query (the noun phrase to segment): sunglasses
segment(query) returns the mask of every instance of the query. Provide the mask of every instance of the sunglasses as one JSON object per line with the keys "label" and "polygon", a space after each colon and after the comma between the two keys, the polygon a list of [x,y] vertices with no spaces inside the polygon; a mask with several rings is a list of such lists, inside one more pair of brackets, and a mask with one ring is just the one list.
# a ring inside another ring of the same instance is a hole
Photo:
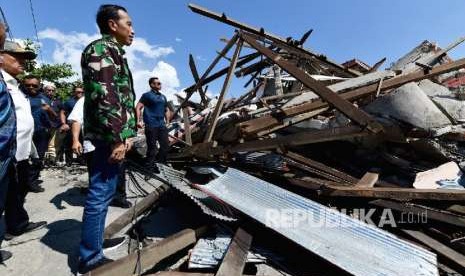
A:
{"label": "sunglasses", "polygon": [[27,87],[38,88],[39,86],[40,85],[30,84],[26,84],[23,86]]}

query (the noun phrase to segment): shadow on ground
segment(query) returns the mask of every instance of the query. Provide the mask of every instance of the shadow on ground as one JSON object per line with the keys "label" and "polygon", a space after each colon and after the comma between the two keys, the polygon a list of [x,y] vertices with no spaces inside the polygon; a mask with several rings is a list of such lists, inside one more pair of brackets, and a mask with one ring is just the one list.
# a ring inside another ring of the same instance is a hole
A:
{"label": "shadow on ground", "polygon": [[81,227],[81,222],[74,219],[65,219],[48,224],[47,227],[49,230],[45,236],[41,238],[41,242],[49,247],[53,250],[68,255],[68,265],[73,273],[77,270],[78,256],[78,248],[80,239]]}
{"label": "shadow on ground", "polygon": [[72,187],[64,192],[57,195],[50,200],[51,203],[54,204],[57,209],[61,210],[67,208],[62,204],[64,200],[67,204],[68,204],[72,206],[84,206],[86,194],[82,192],[82,188],[78,187]]}

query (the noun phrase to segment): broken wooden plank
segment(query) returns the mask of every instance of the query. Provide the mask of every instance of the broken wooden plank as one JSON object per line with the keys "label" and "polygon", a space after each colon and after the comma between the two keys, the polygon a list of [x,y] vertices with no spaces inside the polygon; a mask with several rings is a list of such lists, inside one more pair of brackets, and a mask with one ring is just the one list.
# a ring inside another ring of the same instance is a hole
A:
{"label": "broken wooden plank", "polygon": [[301,82],[306,86],[311,89],[323,99],[334,106],[337,109],[348,117],[362,126],[375,133],[382,131],[383,127],[369,115],[363,111],[357,108],[353,104],[342,98],[336,93],[308,75],[307,73],[284,59],[278,54],[258,44],[254,38],[243,32],[240,36],[253,47],[261,53],[266,56]]}
{"label": "broken wooden plank", "polygon": [[110,238],[120,231],[135,219],[150,208],[152,208],[156,202],[160,199],[163,194],[171,188],[168,185],[164,184],[159,187],[135,205],[122,214],[122,215],[109,224],[105,229],[104,234],[104,239]]}
{"label": "broken wooden plank", "polygon": [[234,45],[238,39],[238,34],[236,33],[233,37],[223,49],[219,55],[217,55],[217,56],[204,73],[196,83],[196,84],[189,88],[184,90],[187,94],[185,99],[184,100],[180,105],[180,107],[173,113],[176,114],[179,112],[179,108],[185,105],[185,103],[189,100],[193,93],[194,92],[198,90],[202,85],[206,84],[205,80],[210,73],[220,60],[221,60],[222,56],[226,54]]}
{"label": "broken wooden plank", "polygon": [[427,220],[433,220],[442,222],[461,227],[465,227],[465,217],[458,215],[445,211],[431,208],[422,206],[417,206],[413,204],[394,201],[390,200],[381,199],[377,200],[371,201],[369,203],[376,206],[392,209],[403,213],[422,214],[426,216]]}
{"label": "broken wooden plank", "polygon": [[356,187],[374,187],[374,186],[378,180],[379,176],[379,174],[378,173],[368,172],[366,173],[365,173],[363,177],[359,180],[355,186]]}
{"label": "broken wooden plank", "polygon": [[[193,57],[191,53],[189,56],[189,65],[194,79],[197,84],[200,80],[200,79],[195,63],[195,62]],[[201,97],[201,101],[203,106],[206,107],[208,103],[208,100],[205,92],[202,87],[201,85],[198,90],[200,94]]]}
{"label": "broken wooden plank", "polygon": [[367,74],[377,71],[382,64],[386,61],[386,57],[383,58],[372,66],[367,73]]}
{"label": "broken wooden plank", "polygon": [[230,18],[223,14],[216,13],[200,6],[193,4],[188,4],[189,8],[194,12],[234,27],[254,34],[259,35],[276,43],[281,45],[281,47],[287,50],[297,51],[302,54],[306,55],[312,58],[316,59],[320,62],[336,69],[350,77],[360,75],[359,73],[352,70],[347,70],[341,65],[320,54],[318,54],[302,48],[289,45],[287,40],[283,38],[265,31],[263,28],[257,28],[249,26],[246,24]]}
{"label": "broken wooden plank", "polygon": [[214,110],[211,116],[210,115],[210,120],[208,125],[208,129],[203,142],[210,142],[212,139],[214,131],[216,127],[218,118],[222,109],[224,102],[224,98],[230,85],[233,73],[236,67],[238,58],[241,50],[243,41],[239,40],[236,47],[232,60],[221,91],[219,96]]}
{"label": "broken wooden plank", "polygon": [[[198,85],[204,85],[209,83],[225,75],[229,70],[229,66],[224,68],[220,70],[203,79],[202,78],[199,80]],[[238,60],[236,67],[239,67],[255,59],[261,55],[259,53],[255,53],[251,55],[239,61]],[[196,90],[196,86],[197,84],[194,84],[184,90],[184,91],[188,92],[188,93]]]}
{"label": "broken wooden plank", "polygon": [[151,268],[164,259],[196,243],[198,237],[205,233],[207,231],[207,227],[203,227],[195,230],[191,229],[186,229],[168,237],[158,242],[156,242],[142,249],[122,258],[97,268],[89,273],[92,275],[99,276],[131,276],[135,274],[137,270],[135,269],[139,266],[140,271],[143,272]]}
{"label": "broken wooden plank", "polygon": [[310,167],[315,168],[322,171],[335,176],[349,183],[355,184],[356,183],[360,181],[356,178],[351,176],[338,170],[316,161],[291,151],[286,152],[282,154],[288,158],[289,158],[302,163]]}
{"label": "broken wooden plank", "polygon": [[456,201],[465,200],[465,191],[456,190],[434,189],[396,188],[392,187],[351,187],[339,185],[334,182],[331,185],[328,181],[327,183],[318,187],[313,184],[308,184],[305,180],[297,179],[290,179],[289,182],[294,185],[313,190],[317,190],[320,195],[332,197],[350,197],[373,198],[383,198],[401,200],[421,199],[423,200]]}
{"label": "broken wooden plank", "polygon": [[188,112],[188,108],[187,107],[183,107],[182,110],[184,126],[184,129],[185,141],[188,145],[192,145],[191,128]]}
{"label": "broken wooden plank", "polygon": [[435,252],[441,256],[447,259],[453,263],[461,268],[461,270],[465,270],[465,256],[442,243],[434,239],[422,232],[413,230],[409,230],[403,229],[401,231],[417,241],[432,249]]}
{"label": "broken wooden plank", "polygon": [[[385,91],[399,87],[407,83],[433,77],[442,74],[460,69],[465,67],[465,58],[451,63],[440,65],[433,68],[430,72],[418,71],[403,75],[398,76],[384,81],[380,90]],[[239,124],[244,134],[250,135],[280,124],[282,119],[269,115],[268,115],[248,121]],[[321,100],[317,100],[312,102],[308,102],[303,104],[281,110],[282,118],[291,117],[314,110],[327,107],[327,103]],[[378,91],[378,83],[374,83],[339,95],[346,100],[354,100],[374,94]]]}
{"label": "broken wooden plank", "polygon": [[361,129],[359,126],[349,126],[347,127],[343,127],[312,131],[304,131],[294,134],[268,139],[259,140],[247,142],[233,146],[226,150],[230,152],[253,151],[268,150],[283,146],[296,146],[308,144],[332,141],[369,135],[370,133]]}
{"label": "broken wooden plank", "polygon": [[220,266],[215,276],[238,276],[242,275],[247,259],[248,252],[252,242],[252,236],[240,227],[236,232],[231,242]]}

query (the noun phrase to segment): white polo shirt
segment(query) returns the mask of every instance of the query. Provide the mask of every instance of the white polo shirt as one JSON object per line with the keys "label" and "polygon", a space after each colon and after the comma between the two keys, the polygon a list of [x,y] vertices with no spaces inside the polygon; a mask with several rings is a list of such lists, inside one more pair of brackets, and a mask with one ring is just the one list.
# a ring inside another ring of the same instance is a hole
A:
{"label": "white polo shirt", "polygon": [[[73,109],[69,115],[67,119],[69,121],[73,121],[78,122],[81,126],[81,130],[83,133],[84,109],[84,98],[86,97],[81,97],[75,104]],[[95,150],[95,148],[92,143],[88,140],[84,140],[83,143],[83,149],[84,153],[86,153],[91,152]]]}
{"label": "white polo shirt", "polygon": [[32,140],[34,128],[34,120],[32,115],[30,103],[29,99],[19,88],[19,84],[16,79],[6,72],[2,70],[3,77],[7,85],[7,88],[13,100],[15,106],[15,110],[17,121],[17,139],[16,137],[17,147],[16,154],[15,156],[17,161],[22,161],[28,159],[31,153]]}

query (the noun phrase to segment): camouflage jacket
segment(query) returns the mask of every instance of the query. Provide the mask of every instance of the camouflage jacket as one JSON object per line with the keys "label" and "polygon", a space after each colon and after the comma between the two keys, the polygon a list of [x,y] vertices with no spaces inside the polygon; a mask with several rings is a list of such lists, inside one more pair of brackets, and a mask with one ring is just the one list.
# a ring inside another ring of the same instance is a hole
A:
{"label": "camouflage jacket", "polygon": [[84,113],[84,128],[85,138],[91,140],[102,140],[113,144],[124,141],[125,139],[136,136],[135,108],[134,103],[135,97],[132,76],[128,66],[127,61],[124,57],[125,52],[120,44],[115,41],[110,35],[103,35],[103,37],[93,42],[86,47],[82,54],[81,60],[82,74],[85,92]]}
{"label": "camouflage jacket", "polygon": [[0,181],[2,178],[1,165],[1,161],[11,158],[15,158],[16,146],[16,118],[14,104],[9,93],[8,94],[7,86],[0,72]]}

